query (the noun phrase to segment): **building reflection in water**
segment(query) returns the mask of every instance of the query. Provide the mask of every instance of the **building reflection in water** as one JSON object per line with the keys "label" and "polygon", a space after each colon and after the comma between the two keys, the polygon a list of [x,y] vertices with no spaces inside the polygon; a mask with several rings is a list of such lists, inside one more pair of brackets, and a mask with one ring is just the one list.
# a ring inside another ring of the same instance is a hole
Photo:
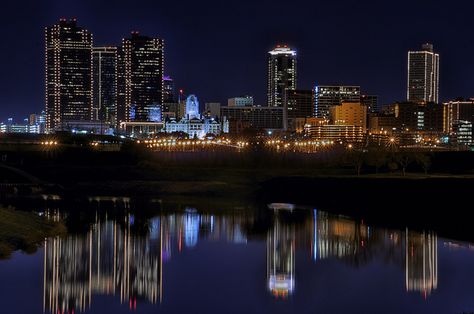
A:
{"label": "building reflection in water", "polygon": [[407,291],[420,293],[426,298],[431,292],[437,288],[438,280],[438,253],[437,249],[438,239],[435,233],[417,232],[406,229],[405,232],[378,228],[374,229],[366,225],[347,218],[332,216],[324,212],[313,210],[313,226],[312,257],[314,261],[330,258],[335,258],[343,260],[354,266],[360,266],[372,261],[374,257],[380,257],[383,261],[397,265],[405,270],[405,285]]}
{"label": "building reflection in water", "polygon": [[[44,312],[53,313],[66,313],[83,312],[90,308],[94,295],[115,295],[132,309],[137,309],[137,302],[144,301],[152,303],[161,302],[163,297],[163,272],[164,262],[171,260],[173,252],[197,246],[200,237],[210,240],[226,241],[240,244],[247,242],[245,234],[241,228],[249,218],[243,215],[216,216],[208,214],[199,214],[195,209],[187,208],[184,213],[175,213],[156,217],[147,221],[145,231],[135,228],[135,218],[130,214],[121,221],[97,219],[85,234],[78,234],[46,239],[44,246]],[[48,212],[46,216],[55,220],[59,219],[57,212],[52,213]]]}
{"label": "building reflection in water", "polygon": [[406,251],[405,255],[406,261],[406,285],[407,291],[417,291],[422,293],[426,298],[431,292],[437,288],[438,280],[438,253],[437,249],[438,241],[436,234],[430,233],[416,233],[406,230],[406,245],[405,247]]}
{"label": "building reflection in water", "polygon": [[[44,309],[52,313],[66,313],[76,311],[82,312],[90,307],[93,294],[112,295],[119,295],[122,303],[128,302],[131,309],[136,307],[137,298],[144,299],[155,304],[161,296],[162,284],[162,235],[155,239],[133,235],[130,229],[131,223],[128,215],[123,226],[111,221],[95,223],[85,235],[72,235],[65,238],[54,238],[46,240],[44,248]],[[160,233],[162,228],[160,223]]]}
{"label": "building reflection in water", "polygon": [[276,213],[273,227],[267,236],[267,278],[268,288],[275,297],[280,297],[284,298],[293,293],[295,286],[295,226],[282,223],[278,214]]}
{"label": "building reflection in water", "polygon": [[[437,288],[438,266],[437,236],[433,233],[420,233],[408,230],[397,231],[371,227],[348,218],[331,215],[319,210],[305,211],[305,218],[295,223],[291,218],[294,213],[288,210],[284,215],[281,209],[272,211],[273,224],[270,230],[252,229],[252,225],[261,225],[253,213],[242,211],[228,212],[217,215],[199,212],[191,207],[183,211],[167,213],[146,221],[137,222],[131,214],[116,220],[98,217],[85,232],[46,240],[44,246],[44,313],[77,313],[85,311],[92,306],[94,295],[113,295],[131,309],[136,309],[140,302],[161,303],[164,295],[164,282],[173,278],[164,278],[165,265],[178,256],[182,251],[198,247],[200,241],[223,241],[238,244],[247,244],[249,231],[253,236],[266,231],[267,271],[266,286],[273,296],[284,298],[296,293],[296,251],[302,251],[317,264],[325,260],[336,259],[355,267],[361,267],[376,259],[386,263],[391,263],[404,270],[406,290],[419,292],[426,297]],[[52,219],[59,219],[58,213],[45,213]]]}

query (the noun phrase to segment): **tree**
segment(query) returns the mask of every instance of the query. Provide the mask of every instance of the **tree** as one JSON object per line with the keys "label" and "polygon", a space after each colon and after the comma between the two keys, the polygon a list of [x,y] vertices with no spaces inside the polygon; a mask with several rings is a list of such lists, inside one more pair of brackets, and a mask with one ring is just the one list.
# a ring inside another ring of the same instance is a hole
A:
{"label": "tree", "polygon": [[378,174],[380,167],[387,163],[387,157],[388,159],[387,153],[385,149],[381,147],[375,147],[371,149],[369,149],[369,150],[366,161],[369,166],[373,166],[375,169],[375,173]]}
{"label": "tree", "polygon": [[421,166],[424,171],[425,175],[429,173],[428,172],[430,168],[432,163],[431,161],[431,157],[429,154],[419,153],[415,155],[415,157],[416,163],[420,166]]}
{"label": "tree", "polygon": [[362,150],[357,149],[353,149],[351,148],[348,153],[347,155],[347,159],[350,164],[354,167],[358,176],[360,176],[362,167],[365,161],[366,157],[366,153]]}
{"label": "tree", "polygon": [[405,176],[407,167],[410,165],[413,160],[412,155],[410,152],[402,152],[397,155],[396,156],[397,161],[402,169],[403,176]]}

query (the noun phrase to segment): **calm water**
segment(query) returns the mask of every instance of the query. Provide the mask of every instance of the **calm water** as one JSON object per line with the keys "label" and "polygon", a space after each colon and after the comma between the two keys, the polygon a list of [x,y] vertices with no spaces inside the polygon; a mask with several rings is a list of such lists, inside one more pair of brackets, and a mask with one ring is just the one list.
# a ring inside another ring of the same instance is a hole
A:
{"label": "calm water", "polygon": [[[112,215],[103,211],[96,214],[78,231],[62,238],[49,238],[33,256],[17,251],[9,260],[0,260],[0,313],[208,313],[461,313],[474,311],[474,246],[442,239],[432,232],[421,233],[409,230],[387,230],[313,209],[296,210],[293,214],[262,209],[257,213],[247,210],[204,210],[186,207],[179,210],[165,210],[150,219],[139,218],[132,214]],[[67,214],[56,214],[67,219]]]}

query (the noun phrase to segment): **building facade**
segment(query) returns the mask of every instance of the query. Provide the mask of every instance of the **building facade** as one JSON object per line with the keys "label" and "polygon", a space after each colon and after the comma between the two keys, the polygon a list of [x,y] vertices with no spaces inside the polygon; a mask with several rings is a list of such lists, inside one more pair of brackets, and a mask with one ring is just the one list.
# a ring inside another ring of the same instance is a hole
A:
{"label": "building facade", "polygon": [[423,102],[425,103],[430,102],[439,103],[439,54],[434,52],[432,44],[423,44],[421,51],[408,51],[408,76],[407,99],[410,102]]}
{"label": "building facade", "polygon": [[286,124],[284,116],[284,107],[263,107],[259,106],[245,107],[235,107],[223,106],[220,113],[221,121],[227,120],[229,124],[229,133],[239,133],[245,129],[266,130],[286,130]]}
{"label": "building facade", "polygon": [[254,101],[253,96],[244,96],[240,97],[228,98],[228,106],[232,107],[235,106],[252,106],[254,105]]}
{"label": "building facade", "polygon": [[279,45],[272,50],[268,52],[268,86],[267,99],[268,97],[267,105],[273,107],[285,107],[285,96],[287,91],[296,89],[297,59],[296,51],[290,48],[286,45],[281,46]]}
{"label": "building facade", "polygon": [[358,126],[362,127],[363,131],[365,132],[367,128],[367,106],[360,103],[344,102],[341,105],[337,106],[330,107],[330,120],[333,124],[337,125]]}
{"label": "building facade", "polygon": [[92,34],[77,25],[76,19],[67,20],[62,18],[59,23],[45,29],[45,78],[46,98],[45,96],[46,126],[48,132],[52,132],[64,122],[73,121],[85,121],[93,119],[92,100],[92,53],[93,39]]}
{"label": "building facade", "polygon": [[342,104],[344,102],[351,102],[360,103],[361,99],[360,86],[347,86],[339,85],[335,86],[323,85],[317,85],[314,89],[314,116],[318,118],[322,118],[329,119],[329,108],[333,106],[337,106]]}
{"label": "building facade", "polygon": [[117,47],[94,47],[93,50],[93,120],[99,120],[110,124],[111,125],[115,125],[116,121],[117,103]]}
{"label": "building facade", "polygon": [[365,105],[367,108],[367,112],[370,113],[376,113],[380,112],[381,107],[380,109],[378,102],[378,96],[376,95],[361,95],[360,102],[361,100],[361,104]]}
{"label": "building facade", "polygon": [[223,130],[223,126],[218,120],[213,117],[208,118],[201,116],[200,111],[198,98],[192,94],[187,97],[185,105],[185,115],[179,119],[174,118],[168,119],[165,123],[165,127],[164,129],[166,133],[186,133],[189,138],[197,138],[202,139],[209,135],[220,135]]}
{"label": "building facade", "polygon": [[162,119],[161,115],[163,102],[163,93],[164,53],[164,40],[140,35],[138,32],[132,32],[131,37],[123,39],[121,48],[119,52],[119,72],[118,83],[119,91],[118,114],[120,122],[158,122]]}
{"label": "building facade", "polygon": [[164,76],[163,79],[163,102],[166,103],[173,103],[176,101],[175,98],[175,89],[174,80],[169,76]]}
{"label": "building facade", "polygon": [[458,121],[466,121],[474,123],[474,99],[467,100],[451,101],[444,104],[446,112],[445,115],[445,124],[446,128],[444,132],[449,133],[453,131],[453,125]]}

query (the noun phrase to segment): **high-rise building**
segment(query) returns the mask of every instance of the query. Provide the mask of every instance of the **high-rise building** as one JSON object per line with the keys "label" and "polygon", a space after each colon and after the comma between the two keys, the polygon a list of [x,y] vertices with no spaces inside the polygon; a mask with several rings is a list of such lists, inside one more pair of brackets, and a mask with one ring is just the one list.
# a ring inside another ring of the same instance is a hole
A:
{"label": "high-rise building", "polygon": [[117,102],[117,47],[93,47],[93,119],[98,120],[112,124],[115,124],[116,120]]}
{"label": "high-rise building", "polygon": [[174,103],[175,101],[175,91],[174,80],[169,76],[164,76],[163,79],[163,102],[166,103]]}
{"label": "high-rise building", "polygon": [[314,89],[314,116],[318,118],[322,118],[329,119],[329,108],[333,106],[337,106],[342,104],[344,102],[351,102],[360,103],[361,99],[360,90],[360,86],[346,86],[338,85],[334,86],[322,85],[317,85]]}
{"label": "high-rise building", "polygon": [[55,129],[60,128],[63,123],[70,121],[90,120],[93,118],[92,109],[92,45],[93,41],[92,34],[80,27],[78,27],[75,19],[67,20],[62,18],[59,23],[45,29],[45,49],[46,85],[46,107],[45,105],[47,130],[52,131]]}
{"label": "high-rise building", "polygon": [[252,106],[254,105],[254,101],[253,96],[248,96],[248,95],[246,96],[230,98],[228,100],[228,106],[232,106],[230,107],[237,106]]}
{"label": "high-rise building", "polygon": [[430,102],[439,103],[439,55],[433,51],[433,44],[424,44],[421,51],[408,51],[408,77],[407,100],[413,102]]}
{"label": "high-rise building", "polygon": [[122,40],[122,46],[119,52],[118,97],[119,121],[156,122],[162,118],[157,115],[161,116],[163,101],[164,46],[164,40],[160,39],[143,36],[136,32],[132,32],[131,37]]}
{"label": "high-rise building", "polygon": [[269,52],[268,65],[268,106],[279,107],[285,107],[285,95],[287,91],[296,89],[297,59],[296,51],[290,48],[286,45],[279,45]]}

